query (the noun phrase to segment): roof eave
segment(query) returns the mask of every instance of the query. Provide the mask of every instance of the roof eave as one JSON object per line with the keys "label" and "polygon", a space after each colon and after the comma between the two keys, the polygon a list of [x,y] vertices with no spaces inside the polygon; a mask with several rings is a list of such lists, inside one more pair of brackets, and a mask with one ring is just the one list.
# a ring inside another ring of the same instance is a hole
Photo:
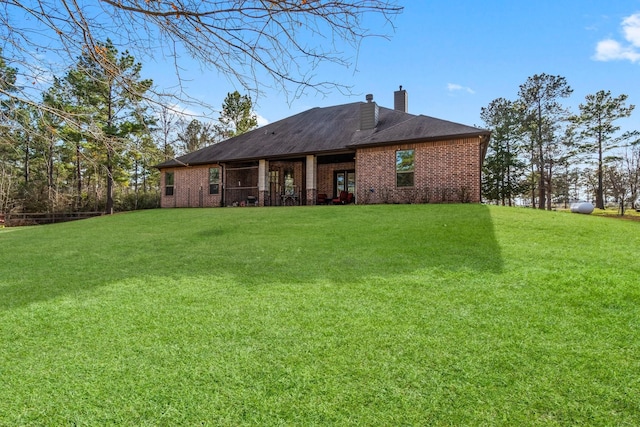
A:
{"label": "roof eave", "polygon": [[349,148],[349,145],[342,149],[315,151],[291,153],[276,155],[259,156],[227,159],[212,159],[201,162],[176,162],[172,164],[161,164],[154,166],[159,170],[172,168],[189,167],[216,164],[221,164],[235,162],[246,162],[264,160],[283,160],[303,157],[309,155],[322,156],[340,154],[345,154],[354,152],[354,148]]}
{"label": "roof eave", "polygon": [[424,137],[386,141],[378,141],[366,143],[360,142],[352,143],[346,146],[354,149],[401,144],[405,144],[426,142],[446,141],[467,138],[482,137],[484,136],[489,137],[491,133],[490,131],[479,131],[479,132],[449,135],[429,137]]}

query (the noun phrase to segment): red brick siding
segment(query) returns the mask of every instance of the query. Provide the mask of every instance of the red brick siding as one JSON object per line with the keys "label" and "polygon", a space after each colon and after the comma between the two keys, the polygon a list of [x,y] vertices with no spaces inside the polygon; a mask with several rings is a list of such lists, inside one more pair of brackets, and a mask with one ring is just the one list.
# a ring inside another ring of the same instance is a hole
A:
{"label": "red brick siding", "polygon": [[[445,141],[428,142],[358,149],[355,162],[317,165],[317,193],[324,193],[334,198],[334,170],[356,170],[356,199],[358,203],[403,203],[480,202],[480,141],[478,137]],[[163,170],[161,176],[162,195],[161,200],[161,207],[209,207],[220,206],[222,195],[222,184],[218,195],[210,195],[208,179],[209,167],[214,165],[195,167],[185,167]],[[395,162],[396,150],[415,149],[415,158],[414,187],[406,188],[396,188],[396,177]],[[296,188],[306,197],[308,203],[315,199],[315,193],[305,188],[304,162],[274,162],[269,165],[269,170],[280,170],[280,180],[284,179],[284,169],[293,168]],[[168,170],[174,172],[174,196],[165,196],[165,174]],[[224,167],[220,170],[224,176]]]}
{"label": "red brick siding", "polygon": [[[316,181],[318,193],[322,193],[327,194],[330,198],[336,197],[334,186],[334,171],[355,170],[355,162],[343,162],[345,163],[325,164],[319,164],[317,167],[317,181]],[[356,183],[359,177],[356,174]]]}
{"label": "red brick siding", "polygon": [[[220,193],[216,195],[209,195],[209,170],[210,166],[200,166],[196,167],[186,167],[171,169],[163,169],[161,176],[161,207],[209,207],[220,206],[222,194],[222,182],[220,186]],[[174,172],[174,192],[173,196],[165,196],[165,172]],[[213,164],[211,167],[217,166]]]}
{"label": "red brick siding", "polygon": [[[480,202],[480,142],[479,137],[446,141],[430,142],[360,149],[356,156],[356,171],[358,185],[356,199],[360,203],[403,203]],[[397,150],[415,149],[414,187],[404,188],[396,188],[395,154]]]}

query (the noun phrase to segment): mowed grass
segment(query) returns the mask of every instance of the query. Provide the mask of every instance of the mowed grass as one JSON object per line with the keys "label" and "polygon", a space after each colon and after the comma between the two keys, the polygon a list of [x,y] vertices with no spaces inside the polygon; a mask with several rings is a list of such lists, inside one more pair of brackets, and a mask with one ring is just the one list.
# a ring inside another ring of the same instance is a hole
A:
{"label": "mowed grass", "polygon": [[566,213],[471,205],[354,205],[283,208],[166,209],[123,214],[49,226],[0,230],[0,425],[230,425],[505,425],[640,425],[640,223]]}

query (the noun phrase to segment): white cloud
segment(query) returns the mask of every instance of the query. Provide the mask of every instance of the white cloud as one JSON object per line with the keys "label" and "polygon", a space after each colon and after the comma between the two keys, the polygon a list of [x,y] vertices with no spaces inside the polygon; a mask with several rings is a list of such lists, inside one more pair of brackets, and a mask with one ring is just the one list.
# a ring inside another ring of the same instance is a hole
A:
{"label": "white cloud", "polygon": [[626,40],[630,42],[634,47],[640,47],[640,13],[638,13],[628,17],[624,19],[622,24],[623,28],[623,32]]}
{"label": "white cloud", "polygon": [[640,60],[640,53],[632,47],[628,46],[625,47],[615,40],[609,39],[598,42],[596,48],[596,52],[593,58],[599,61],[628,60],[632,62],[636,62]]}
{"label": "white cloud", "polygon": [[452,83],[448,83],[447,85],[447,89],[451,92],[462,91],[464,91],[470,94],[475,94],[474,90],[468,87],[465,87],[461,85]]}
{"label": "white cloud", "polygon": [[191,108],[179,105],[175,105],[171,107],[176,116],[184,120],[191,120],[196,119],[201,120],[203,116],[202,113],[199,113]]}
{"label": "white cloud", "polygon": [[258,113],[254,111],[254,115],[255,114],[257,119],[258,127],[261,127],[266,125],[269,124],[269,120],[262,116]]}
{"label": "white cloud", "polygon": [[600,61],[627,60],[634,63],[640,61],[640,13],[636,13],[623,19],[622,24],[622,32],[627,43],[625,44],[613,39],[606,39],[597,43],[595,53],[592,59]]}

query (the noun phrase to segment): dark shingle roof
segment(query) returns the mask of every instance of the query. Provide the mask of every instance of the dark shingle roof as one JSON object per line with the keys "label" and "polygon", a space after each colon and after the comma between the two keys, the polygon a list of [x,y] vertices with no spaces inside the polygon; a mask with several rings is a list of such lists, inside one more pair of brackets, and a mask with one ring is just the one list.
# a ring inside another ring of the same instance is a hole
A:
{"label": "dark shingle roof", "polygon": [[444,139],[465,136],[488,135],[488,131],[481,129],[421,115],[415,115],[382,107],[379,108],[379,121],[375,129],[360,131],[360,109],[362,101],[338,106],[311,109],[224,141],[187,154],[176,159],[163,162],[159,167],[206,164],[220,162],[290,157],[305,155],[349,151],[361,146],[384,145],[392,143]]}

